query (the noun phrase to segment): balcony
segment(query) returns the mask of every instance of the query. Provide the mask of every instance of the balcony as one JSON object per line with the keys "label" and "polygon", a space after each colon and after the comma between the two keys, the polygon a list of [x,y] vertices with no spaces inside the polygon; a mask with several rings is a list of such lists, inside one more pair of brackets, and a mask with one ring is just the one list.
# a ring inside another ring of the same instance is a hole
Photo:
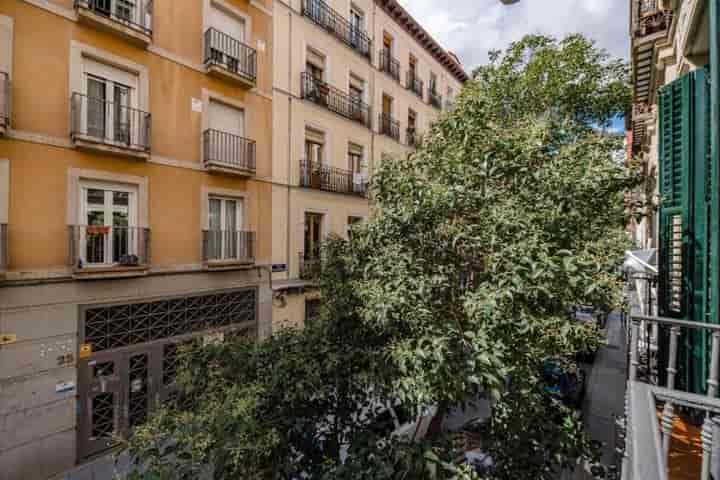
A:
{"label": "balcony", "polygon": [[431,90],[428,92],[429,104],[432,106],[438,109],[442,109],[442,96],[438,94],[438,93]]}
{"label": "balcony", "polygon": [[311,161],[300,160],[300,186],[302,187],[350,195],[366,198],[368,191],[369,183],[363,174],[357,173]]}
{"label": "balcony", "polygon": [[151,114],[125,105],[96,98],[92,98],[80,93],[74,93],[71,98],[71,140],[76,148],[84,150],[144,160],[148,159],[150,155],[151,123]]}
{"label": "balcony", "polygon": [[204,50],[204,63],[208,74],[237,84],[249,88],[255,87],[257,80],[257,54],[255,49],[224,33],[210,27],[205,33]]}
{"label": "balcony", "polygon": [[418,140],[417,133],[415,128],[408,128],[406,131],[406,141],[408,146],[413,148],[418,146]]}
{"label": "balcony", "polygon": [[[657,479],[662,480],[696,478],[704,480],[709,478],[712,452],[720,448],[719,428],[720,402],[717,398],[720,346],[720,325],[710,324],[660,317],[637,315],[630,319],[630,348],[629,377],[626,395],[626,417],[620,426],[624,427],[625,451],[622,467],[622,477],[631,480]],[[704,370],[708,377],[698,377],[703,371],[687,372],[677,364],[681,355],[695,358],[698,353],[689,349],[688,338],[702,339],[709,356],[708,364]],[[684,385],[689,377],[701,378],[705,386],[705,394],[688,393]],[[697,445],[701,448],[688,448]]]}
{"label": "balcony", "polygon": [[385,135],[399,142],[400,136],[400,125],[398,121],[394,119],[391,115],[386,113],[379,114],[379,132],[381,135]]}
{"label": "balcony", "polygon": [[148,2],[135,2],[124,0],[75,0],[74,7],[78,15],[78,21],[119,36],[132,43],[142,47],[146,47],[152,42],[152,10],[146,6]]}
{"label": "balcony", "polygon": [[307,72],[301,73],[301,97],[326,108],[348,119],[362,124],[371,129],[370,107],[363,102],[339,90],[320,80],[315,78]]}
{"label": "balcony", "polygon": [[300,279],[304,280],[317,282],[320,277],[322,264],[320,255],[316,254],[300,252],[299,257],[299,275]]}
{"label": "balcony", "polygon": [[225,230],[204,230],[202,234],[203,262],[208,269],[217,269],[221,270],[242,267],[251,266],[255,264],[255,247],[256,241],[255,232],[247,231]]}
{"label": "balcony", "polygon": [[321,0],[303,0],[302,5],[302,14],[355,51],[369,60],[371,60],[371,46],[372,42],[366,32],[360,28],[353,25],[323,1]]}
{"label": "balcony", "polygon": [[141,227],[124,227],[97,225],[70,225],[68,229],[68,264],[73,269],[74,277],[80,279],[112,278],[145,275],[149,267],[150,259],[150,229]]}
{"label": "balcony", "polygon": [[10,101],[11,95],[9,75],[7,73],[0,71],[0,135],[3,135],[10,125]]}
{"label": "balcony", "polygon": [[252,140],[228,133],[208,128],[203,134],[203,155],[205,168],[214,173],[221,173],[242,176],[254,176],[256,171],[256,142]]}
{"label": "balcony", "polygon": [[410,69],[406,74],[406,88],[414,93],[421,99],[423,98],[424,85],[422,80],[418,78],[417,74]]}
{"label": "balcony", "polygon": [[636,37],[645,37],[665,30],[669,27],[672,20],[672,12],[661,5],[661,0],[635,0],[633,8],[634,33]]}
{"label": "balcony", "polygon": [[381,49],[379,57],[380,61],[379,66],[380,70],[384,72],[394,79],[395,81],[400,82],[400,64],[398,60],[392,57],[391,53],[385,49]]}

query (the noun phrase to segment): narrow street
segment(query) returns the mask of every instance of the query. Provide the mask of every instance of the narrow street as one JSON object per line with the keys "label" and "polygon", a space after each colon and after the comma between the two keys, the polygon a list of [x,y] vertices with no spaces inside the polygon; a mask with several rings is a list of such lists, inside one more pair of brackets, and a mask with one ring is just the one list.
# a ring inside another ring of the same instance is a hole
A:
{"label": "narrow street", "polygon": [[[626,347],[625,334],[619,314],[614,313],[609,316],[607,326],[607,343],[599,349],[594,365],[589,368],[587,390],[583,406],[583,415],[587,430],[594,440],[602,442],[602,461],[604,465],[611,466],[615,464],[615,451],[616,443],[615,416],[624,415],[624,400],[626,377]],[[584,480],[592,478],[584,472],[577,471],[574,480]]]}

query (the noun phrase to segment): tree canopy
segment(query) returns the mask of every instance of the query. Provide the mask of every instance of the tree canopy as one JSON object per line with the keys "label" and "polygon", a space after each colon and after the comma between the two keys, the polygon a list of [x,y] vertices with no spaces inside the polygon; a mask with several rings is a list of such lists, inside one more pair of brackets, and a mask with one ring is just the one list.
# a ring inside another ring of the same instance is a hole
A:
{"label": "tree canopy", "polygon": [[373,215],[346,240],[332,237],[324,247],[321,317],[302,330],[284,330],[263,341],[236,341],[196,347],[185,353],[178,382],[191,408],[170,407],[159,412],[130,439],[129,447],[142,474],[159,478],[317,478],[321,479],[480,478],[454,461],[458,453],[435,420],[425,437],[407,442],[378,425],[387,405],[393,405],[415,417],[433,407],[439,420],[453,406],[467,404],[480,393],[493,401],[492,417],[483,434],[483,445],[495,462],[484,479],[555,479],[560,470],[595,460],[593,448],[575,411],[548,395],[539,372],[547,358],[570,358],[598,343],[598,331],[574,322],[569,313],[575,305],[592,305],[609,311],[619,304],[621,283],[616,271],[626,246],[623,192],[635,181],[632,173],[614,159],[623,139],[599,129],[627,109],[629,98],[627,67],[578,35],[559,40],[529,35],[502,53],[494,52],[488,65],[478,68],[459,96],[453,110],[442,115],[425,134],[415,152],[382,162],[372,181]]}

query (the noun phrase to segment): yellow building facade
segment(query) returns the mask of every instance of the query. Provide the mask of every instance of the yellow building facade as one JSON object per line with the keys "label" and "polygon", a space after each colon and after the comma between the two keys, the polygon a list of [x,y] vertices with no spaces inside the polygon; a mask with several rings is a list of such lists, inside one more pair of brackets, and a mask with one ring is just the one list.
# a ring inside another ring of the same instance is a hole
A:
{"label": "yellow building facade", "polygon": [[394,0],[276,0],[274,4],[273,131],[273,233],[272,258],[275,265],[273,319],[275,328],[300,325],[313,315],[318,301],[314,288],[320,264],[319,256],[320,242],[330,234],[346,236],[351,225],[371,215],[367,192],[373,173],[384,157],[407,155],[436,118],[451,107],[467,76],[455,56],[445,50]]}
{"label": "yellow building facade", "polygon": [[271,0],[3,0],[0,4],[0,262],[0,479],[49,479],[113,448],[113,434],[122,434],[146,418],[158,402],[174,396],[174,360],[178,345],[197,336],[212,341],[232,335],[268,336],[272,328],[271,270],[273,225],[270,221],[273,195],[273,4]]}

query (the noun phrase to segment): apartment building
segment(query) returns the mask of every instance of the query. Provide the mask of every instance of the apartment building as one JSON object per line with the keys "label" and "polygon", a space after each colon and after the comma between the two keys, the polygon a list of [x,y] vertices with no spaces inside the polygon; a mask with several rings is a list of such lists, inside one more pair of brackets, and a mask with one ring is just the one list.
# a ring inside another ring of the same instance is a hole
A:
{"label": "apartment building", "polygon": [[720,371],[720,270],[717,259],[720,246],[720,19],[719,0],[634,0],[630,2],[630,22],[633,107],[628,120],[628,153],[639,161],[643,183],[627,196],[627,206],[632,215],[629,231],[640,251],[630,252],[630,293],[635,305],[628,324],[629,358],[622,479],[720,478],[720,404],[717,399]]}
{"label": "apartment building", "polygon": [[330,234],[347,235],[354,223],[360,222],[371,214],[367,191],[374,171],[387,156],[408,155],[435,118],[451,107],[453,99],[468,78],[456,57],[445,50],[394,0],[276,0],[274,4],[273,137],[273,263],[275,267],[273,321],[276,328],[284,324],[297,325],[313,315],[317,306],[317,292],[312,291],[320,269],[320,242]]}
{"label": "apartment building", "polygon": [[111,449],[115,439],[145,419],[157,404],[174,395],[175,356],[179,344],[200,336],[209,342],[234,335],[264,336],[270,333],[272,308],[269,265],[272,258],[272,119],[273,6],[271,0],[3,0],[0,5],[0,267],[0,479],[48,479]]}

